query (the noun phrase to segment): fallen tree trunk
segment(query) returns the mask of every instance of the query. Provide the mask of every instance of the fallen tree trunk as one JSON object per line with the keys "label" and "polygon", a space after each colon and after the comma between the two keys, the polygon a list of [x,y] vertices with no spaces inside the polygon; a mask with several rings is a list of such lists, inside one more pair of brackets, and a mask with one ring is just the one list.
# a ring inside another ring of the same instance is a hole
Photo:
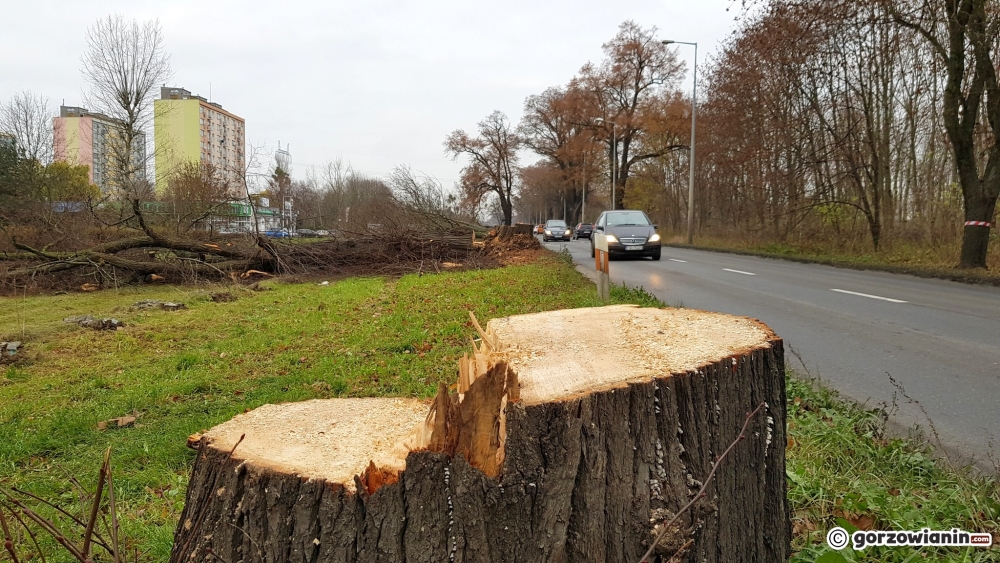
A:
{"label": "fallen tree trunk", "polygon": [[485,247],[473,245],[471,233],[465,234],[401,231],[390,233],[361,235],[306,243],[275,241],[262,237],[233,237],[213,241],[183,240],[157,235],[123,238],[73,252],[41,250],[13,241],[18,253],[0,254],[5,267],[0,269],[0,282],[33,279],[40,275],[61,273],[76,269],[94,270],[116,269],[118,274],[104,277],[126,280],[129,275],[140,278],[154,273],[174,282],[194,276],[224,279],[251,269],[275,273],[305,274],[319,270],[343,268],[366,268],[372,271],[390,270],[423,271],[425,261],[429,271],[437,268],[431,264],[442,261],[459,262],[482,255],[500,254],[504,251],[537,247],[539,243],[532,237],[506,239],[504,245],[490,244],[500,239],[489,238]]}
{"label": "fallen tree trunk", "polygon": [[[653,548],[657,558],[694,562],[783,561],[789,556],[790,526],[785,490],[785,439],[783,343],[766,326],[754,320],[704,312],[616,306],[525,315],[491,321],[473,355],[460,361],[458,385],[442,389],[430,406],[410,399],[337,399],[261,407],[212,429],[201,439],[170,561],[433,562],[638,561],[666,522],[706,485],[706,497],[684,514]],[[750,412],[763,403],[761,416],[750,420],[745,440],[735,444],[711,481],[705,481],[718,457],[733,443]]]}

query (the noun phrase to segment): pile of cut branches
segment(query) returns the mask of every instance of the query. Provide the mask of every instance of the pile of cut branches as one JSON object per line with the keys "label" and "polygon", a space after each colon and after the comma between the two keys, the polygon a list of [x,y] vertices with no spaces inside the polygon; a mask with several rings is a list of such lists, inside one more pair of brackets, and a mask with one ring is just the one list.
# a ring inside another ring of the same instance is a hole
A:
{"label": "pile of cut branches", "polygon": [[482,245],[476,242],[474,230],[458,224],[389,225],[359,232],[341,232],[335,237],[312,241],[272,239],[260,233],[218,236],[212,239],[178,238],[163,234],[147,225],[137,202],[133,211],[138,229],[122,230],[120,238],[75,251],[51,251],[12,240],[13,252],[0,253],[0,289],[27,288],[38,290],[80,288],[81,284],[99,287],[139,282],[164,281],[172,284],[205,280],[252,280],[255,275],[329,276],[370,274],[385,275],[440,271],[443,263],[457,263],[471,269],[498,266],[497,252],[537,247],[537,241],[528,234],[501,239],[491,232]]}

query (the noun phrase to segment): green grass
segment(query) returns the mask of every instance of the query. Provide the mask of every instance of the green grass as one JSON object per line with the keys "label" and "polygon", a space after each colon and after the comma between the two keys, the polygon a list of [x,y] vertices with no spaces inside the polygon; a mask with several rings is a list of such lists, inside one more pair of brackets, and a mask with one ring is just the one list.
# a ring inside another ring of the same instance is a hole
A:
{"label": "green grass", "polygon": [[847,549],[837,554],[825,545],[825,535],[830,528],[839,525],[852,532],[856,526],[877,530],[949,529],[956,527],[969,531],[991,532],[1000,539],[1000,487],[996,480],[980,478],[962,471],[949,471],[933,460],[928,451],[904,440],[885,438],[884,411],[870,410],[839,400],[834,393],[815,387],[800,379],[789,376],[787,386],[789,443],[786,451],[789,498],[793,513],[795,563],[808,562],[835,563],[845,561],[886,562],[937,561],[971,562],[1000,561],[1000,548],[938,548],[874,547],[857,552]]}
{"label": "green grass", "polygon": [[[147,561],[166,561],[194,454],[184,446],[186,437],[263,404],[321,397],[388,396],[431,397],[439,381],[453,383],[457,358],[467,351],[472,328],[467,311],[472,309],[480,320],[552,309],[598,305],[593,285],[556,255],[527,266],[387,279],[358,277],[327,285],[270,283],[271,291],[252,292],[235,288],[148,287],[83,294],[0,299],[0,340],[17,339],[27,343],[20,364],[0,367],[0,487],[18,487],[71,507],[78,503],[71,476],[92,488],[104,449],[111,447],[125,534]],[[831,556],[823,544],[825,531],[842,519],[873,518],[879,528],[949,527],[996,531],[1000,512],[997,485],[940,469],[925,452],[902,441],[884,439],[880,414],[847,404],[794,378],[789,378],[789,495],[794,512],[796,561],[816,561]],[[61,322],[64,317],[86,314],[119,317],[129,325],[118,332],[97,332]],[[654,306],[663,304],[645,290],[612,286],[612,301]],[[931,560],[997,561],[997,551],[928,551]],[[133,302],[149,298],[186,302],[190,309],[174,312],[128,310]],[[861,561],[906,561],[913,550],[871,549],[854,558]],[[97,422],[135,412],[139,417],[135,427],[98,431]],[[233,302],[213,303],[211,291],[232,291],[240,298]],[[49,555],[61,552],[47,543]]]}
{"label": "green grass", "polygon": [[[110,446],[127,534],[150,560],[166,561],[194,453],[185,447],[186,437],[263,404],[323,397],[395,396],[431,397],[439,382],[454,383],[457,359],[469,349],[469,337],[475,333],[466,311],[473,310],[482,323],[492,318],[554,309],[598,305],[593,284],[555,257],[525,266],[388,279],[354,278],[328,285],[271,283],[269,292],[238,291],[238,301],[217,304],[208,297],[212,289],[153,287],[68,295],[0,299],[0,340],[14,339],[26,342],[21,364],[0,367],[0,486],[19,487],[48,499],[74,499],[68,476],[93,486],[103,451]],[[123,330],[103,333],[62,322],[65,317],[86,314],[117,317],[129,325]],[[150,298],[186,302],[187,311],[129,311],[131,303]],[[98,431],[97,422],[138,412],[136,427]],[[613,294],[613,301],[657,304],[648,294],[618,288]]]}

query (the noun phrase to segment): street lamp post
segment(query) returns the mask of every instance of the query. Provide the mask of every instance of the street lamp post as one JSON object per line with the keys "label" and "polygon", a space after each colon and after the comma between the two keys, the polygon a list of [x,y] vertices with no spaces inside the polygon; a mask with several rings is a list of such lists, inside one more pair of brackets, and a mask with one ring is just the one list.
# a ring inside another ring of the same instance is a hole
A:
{"label": "street lamp post", "polygon": [[[611,159],[612,200],[612,210],[616,209],[616,199],[617,169],[618,164],[617,161],[618,154],[617,147],[616,128],[617,124],[615,121],[611,121],[613,128],[612,145],[613,155]],[[602,124],[606,121],[602,118],[598,117],[594,121]]]}
{"label": "street lamp post", "polygon": [[586,153],[584,153],[583,158],[583,171],[582,194],[582,203],[580,219],[580,223],[585,223],[586,199],[586,192],[587,188],[586,177]]}
{"label": "street lamp post", "polygon": [[695,163],[696,116],[697,98],[697,42],[693,43],[669,40],[662,41],[663,45],[676,44],[694,45],[693,84],[691,138],[690,144],[689,163],[690,170],[689,175],[689,195],[687,225],[687,244],[693,244],[693,225],[694,203]]}
{"label": "street lamp post", "polygon": [[618,164],[617,159],[618,155],[616,129],[616,122],[612,121],[613,131],[612,148],[613,152],[612,165],[612,210],[616,210],[616,193],[618,173]]}

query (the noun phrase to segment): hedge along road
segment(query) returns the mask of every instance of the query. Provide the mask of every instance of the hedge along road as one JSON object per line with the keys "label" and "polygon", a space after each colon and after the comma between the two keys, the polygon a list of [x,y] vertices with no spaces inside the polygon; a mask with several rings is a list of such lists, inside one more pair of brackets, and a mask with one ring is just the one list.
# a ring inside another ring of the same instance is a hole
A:
{"label": "hedge along road", "polygon": [[[927,422],[930,418],[950,459],[960,464],[972,462],[983,470],[998,471],[990,456],[1000,461],[1000,289],[896,274],[854,270],[721,253],[664,247],[661,262],[644,259],[613,260],[610,268],[612,282],[646,289],[668,304],[751,317],[764,321],[786,341],[786,364],[821,380],[844,396],[873,407],[881,403],[892,404],[895,393],[898,410],[891,420],[900,432],[916,424],[922,426],[932,442],[937,442]],[[545,243],[546,247],[557,251],[565,245],[582,271],[591,274],[595,266],[587,239],[562,243]],[[909,402],[890,381],[890,374],[919,405]]]}

